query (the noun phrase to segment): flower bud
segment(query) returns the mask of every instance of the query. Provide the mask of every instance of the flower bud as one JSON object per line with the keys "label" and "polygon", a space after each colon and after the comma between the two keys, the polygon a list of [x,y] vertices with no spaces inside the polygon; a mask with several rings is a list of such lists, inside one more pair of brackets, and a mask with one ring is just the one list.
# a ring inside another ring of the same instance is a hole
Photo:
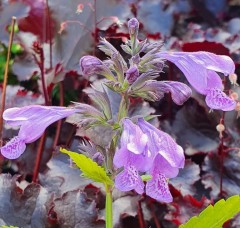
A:
{"label": "flower bud", "polygon": [[229,79],[231,83],[231,84],[236,85],[237,85],[237,75],[234,73],[229,75]]}
{"label": "flower bud", "polygon": [[235,109],[238,113],[237,114],[237,118],[239,118],[240,116],[240,102],[237,102]]}
{"label": "flower bud", "polygon": [[237,93],[235,92],[233,92],[230,94],[230,98],[237,101],[239,97]]}
{"label": "flower bud", "polygon": [[89,76],[93,74],[99,74],[105,76],[108,80],[112,80],[115,81],[114,75],[111,72],[107,67],[101,60],[96,57],[92,56],[85,56],[81,58],[79,64],[80,62],[80,69],[83,75]]}
{"label": "flower bud", "polygon": [[83,12],[84,6],[83,4],[78,4],[76,13],[78,14]]}
{"label": "flower bud", "polygon": [[85,56],[80,59],[80,68],[83,74],[86,75],[90,75],[94,73],[98,73],[97,72],[98,67],[103,65],[102,61],[97,58],[93,56]]}
{"label": "flower bud", "polygon": [[216,128],[219,133],[219,137],[222,138],[223,137],[223,133],[225,129],[225,126],[224,125],[220,123],[220,124],[217,125]]}
{"label": "flower bud", "polygon": [[67,22],[63,22],[60,24],[60,28],[58,32],[59,34],[63,34],[61,33],[66,29],[67,25]]}
{"label": "flower bud", "polygon": [[135,18],[133,18],[129,20],[128,23],[129,34],[132,35],[134,35],[138,33],[139,25],[139,23],[137,19]]}
{"label": "flower bud", "polygon": [[126,78],[130,84],[131,84],[136,81],[136,80],[139,76],[139,71],[137,67],[135,66],[133,66],[127,70],[126,74]]}

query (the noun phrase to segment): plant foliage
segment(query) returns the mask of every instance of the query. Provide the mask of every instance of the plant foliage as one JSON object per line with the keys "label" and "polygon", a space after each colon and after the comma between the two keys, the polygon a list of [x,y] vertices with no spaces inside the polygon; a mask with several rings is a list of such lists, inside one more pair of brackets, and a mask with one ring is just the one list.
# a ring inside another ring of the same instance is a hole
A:
{"label": "plant foliage", "polygon": [[240,212],[240,195],[236,195],[231,197],[225,201],[224,199],[219,200],[214,206],[210,205],[197,216],[192,217],[186,224],[180,226],[180,228],[193,228],[191,227],[198,228],[206,227],[211,228],[221,228],[224,223]]}
{"label": "plant foliage", "polygon": [[86,177],[87,177],[97,182],[103,183],[107,185],[112,185],[113,183],[112,181],[107,174],[103,167],[99,166],[96,162],[93,161],[89,158],[82,154],[77,153],[69,151],[65,149],[61,148],[60,151],[70,156],[70,157],[81,171],[83,172],[83,176]]}

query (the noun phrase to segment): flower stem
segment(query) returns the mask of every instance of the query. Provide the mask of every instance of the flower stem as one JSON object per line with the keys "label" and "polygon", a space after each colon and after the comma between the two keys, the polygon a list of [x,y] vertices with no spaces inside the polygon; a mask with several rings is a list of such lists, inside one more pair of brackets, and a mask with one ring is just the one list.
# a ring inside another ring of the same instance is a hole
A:
{"label": "flower stem", "polygon": [[113,222],[112,205],[112,186],[108,185],[105,185],[106,194],[105,215],[106,228],[112,228],[113,226]]}
{"label": "flower stem", "polygon": [[142,208],[141,203],[144,199],[145,198],[140,198],[138,202],[138,215],[139,227],[141,228],[145,228],[145,225],[143,212]]}
{"label": "flower stem", "polygon": [[[219,193],[219,197],[221,197],[222,199],[223,193],[223,177],[224,161],[224,137],[221,137],[220,140],[219,150],[220,162],[220,184],[219,189],[220,189]],[[225,112],[224,113],[223,111],[222,116],[220,123],[224,125],[224,122]]]}
{"label": "flower stem", "polygon": [[43,132],[45,133],[41,136],[38,147],[36,160],[34,168],[33,179],[32,181],[36,183],[38,181],[38,177],[40,165],[43,152],[44,148],[45,141],[46,137],[46,132]]}
{"label": "flower stem", "polygon": [[13,43],[14,29],[15,24],[16,20],[16,17],[12,17],[11,27],[11,31],[9,39],[9,43],[8,48],[7,57],[5,69],[4,76],[3,86],[2,93],[1,105],[0,116],[0,146],[2,146],[2,138],[3,122],[3,118],[2,118],[4,110],[5,110],[5,104],[6,94],[6,90],[8,78],[9,63],[10,59],[12,43]]}
{"label": "flower stem", "polygon": [[94,51],[93,55],[96,56],[96,52],[97,38],[98,38],[97,35],[97,14],[96,16],[97,11],[96,13],[97,8],[97,4],[96,0],[94,0]]}
{"label": "flower stem", "polygon": [[[14,30],[16,19],[16,17],[12,17],[11,28],[11,32],[9,38],[9,43],[8,47],[7,58],[5,68],[3,85],[2,92],[1,104],[0,113],[0,147],[2,147],[3,143],[3,113],[5,109],[6,91],[7,84],[8,78],[9,63],[10,59],[12,43],[13,43]],[[0,156],[0,174],[2,171],[2,166],[4,159],[4,157],[2,156]]]}
{"label": "flower stem", "polygon": [[[57,123],[56,133],[54,139],[53,146],[53,150],[55,150],[58,143],[59,138],[61,129],[62,121],[63,120],[59,120]],[[60,101],[59,106],[64,106],[64,91],[63,84],[62,80],[59,84],[59,93]]]}

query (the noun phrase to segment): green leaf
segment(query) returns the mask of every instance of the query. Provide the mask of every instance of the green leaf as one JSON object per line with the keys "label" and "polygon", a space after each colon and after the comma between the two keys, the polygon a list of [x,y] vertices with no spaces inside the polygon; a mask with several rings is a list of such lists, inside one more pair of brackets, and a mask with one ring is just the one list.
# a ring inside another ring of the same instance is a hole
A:
{"label": "green leaf", "polygon": [[96,162],[93,161],[89,158],[82,154],[76,153],[77,152],[72,152],[62,148],[60,148],[60,151],[63,153],[68,154],[73,161],[74,161],[77,166],[82,172],[84,177],[87,177],[97,182],[103,183],[107,185],[113,185],[113,182],[109,177],[103,167],[99,166]]}
{"label": "green leaf", "polygon": [[0,227],[1,228],[17,228],[19,227],[11,226],[6,226],[4,225]]}
{"label": "green leaf", "polygon": [[222,226],[225,222],[233,217],[238,213],[240,212],[240,195],[236,195],[231,197],[225,201],[224,199],[219,200],[214,206],[210,205],[197,216],[192,217],[187,223],[180,226],[180,228],[193,228],[191,227],[197,228],[201,228],[205,227],[210,228],[222,228]]}

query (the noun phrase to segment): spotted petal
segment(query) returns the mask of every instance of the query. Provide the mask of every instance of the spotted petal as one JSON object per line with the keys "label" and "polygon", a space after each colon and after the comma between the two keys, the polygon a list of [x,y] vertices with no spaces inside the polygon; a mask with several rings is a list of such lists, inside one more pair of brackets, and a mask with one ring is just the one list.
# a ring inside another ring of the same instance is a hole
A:
{"label": "spotted petal", "polygon": [[157,174],[152,176],[154,177],[149,181],[147,182],[146,187],[146,194],[151,197],[157,200],[158,201],[168,203],[172,202],[173,199],[171,193],[170,193],[167,181],[165,175],[161,174]]}
{"label": "spotted petal", "polygon": [[141,178],[138,173],[137,169],[133,166],[129,166],[125,167],[124,171],[123,171],[116,176],[115,181],[115,187],[121,191],[126,191],[135,190],[138,194],[142,194],[144,191],[144,184]]}
{"label": "spotted petal", "polygon": [[6,145],[1,148],[1,154],[8,159],[15,159],[19,157],[25,150],[26,149],[26,145],[25,143],[20,137],[16,136],[17,137],[12,138]]}
{"label": "spotted petal", "polygon": [[225,111],[229,111],[234,110],[236,106],[236,102],[219,89],[215,89],[213,88],[208,90],[206,98],[206,104],[212,109],[217,109]]}

